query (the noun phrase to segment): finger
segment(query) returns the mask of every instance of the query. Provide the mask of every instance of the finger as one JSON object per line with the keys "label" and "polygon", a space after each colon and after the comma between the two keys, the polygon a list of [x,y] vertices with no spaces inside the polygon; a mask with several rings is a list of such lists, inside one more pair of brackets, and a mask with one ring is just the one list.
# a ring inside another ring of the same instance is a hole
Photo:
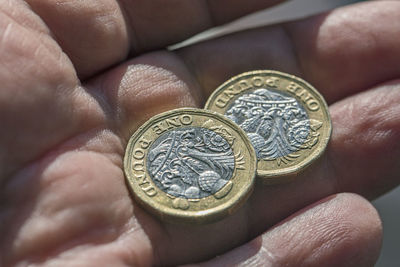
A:
{"label": "finger", "polygon": [[90,128],[98,126],[101,121],[101,111],[99,107],[80,85],[75,72],[71,63],[55,42],[49,36],[46,27],[38,21],[36,16],[25,10],[26,6],[19,1],[1,1],[0,18],[0,34],[1,42],[0,57],[1,61],[0,70],[1,89],[0,94],[0,120],[1,124],[0,139],[0,183],[14,171],[34,158],[41,156],[52,147],[80,132],[84,132]]}
{"label": "finger", "polygon": [[166,3],[162,1],[142,1],[124,0],[120,1],[110,0],[59,1],[47,0],[43,1],[27,1],[34,12],[38,14],[47,25],[54,35],[56,39],[72,60],[80,77],[87,77],[124,59],[131,50],[134,55],[181,41],[194,34],[216,25],[227,22],[251,12],[261,9],[280,2],[280,0],[271,0],[267,1],[253,0],[249,2],[220,0],[216,1],[188,1],[177,0]]}
{"label": "finger", "polygon": [[138,57],[115,68],[101,76],[91,80],[85,85],[89,91],[98,92],[102,95],[102,103],[107,103],[104,109],[115,111],[109,114],[109,121],[113,124],[113,128],[120,133],[123,140],[127,140],[132,133],[142,124],[153,115],[178,107],[200,107],[204,101],[204,96],[196,80],[191,74],[184,63],[175,54],[164,51],[160,51]]}
{"label": "finger", "polygon": [[375,85],[400,76],[400,47],[398,39],[392,37],[400,35],[400,21],[398,17],[400,10],[400,1],[374,1],[337,9],[331,12],[302,20],[243,32],[206,42],[190,47],[184,48],[179,53],[198,79],[201,86],[209,94],[222,83],[229,78],[242,72],[257,69],[272,69],[279,70],[303,77],[317,88],[324,96],[329,104],[340,99]]}
{"label": "finger", "polygon": [[369,90],[347,98],[332,105],[330,109],[334,128],[331,143],[329,149],[329,156],[332,168],[340,178],[337,186],[341,189],[359,193],[370,198],[374,198],[398,185],[400,177],[400,101],[400,80],[395,80]]}
{"label": "finger", "polygon": [[373,206],[364,199],[352,194],[339,194],[320,201],[296,213],[252,241],[206,262],[196,264],[196,266],[373,266],[378,258],[382,240],[382,226],[379,216]]}
{"label": "finger", "polygon": [[[132,214],[133,207],[125,184],[121,166],[121,155],[123,151],[119,138],[109,130],[99,131],[95,130],[88,134],[73,138],[34,163],[19,171],[13,178],[2,190],[0,197],[0,266],[37,265],[53,265],[57,266],[76,265],[86,266],[95,265],[122,266],[122,261],[130,258],[136,252],[145,258],[147,253],[151,254],[151,250],[146,250],[146,239],[140,228],[135,225],[135,220]],[[122,233],[136,230],[135,241],[140,243],[135,245],[135,252],[128,251]],[[139,256],[136,264],[140,265]]]}

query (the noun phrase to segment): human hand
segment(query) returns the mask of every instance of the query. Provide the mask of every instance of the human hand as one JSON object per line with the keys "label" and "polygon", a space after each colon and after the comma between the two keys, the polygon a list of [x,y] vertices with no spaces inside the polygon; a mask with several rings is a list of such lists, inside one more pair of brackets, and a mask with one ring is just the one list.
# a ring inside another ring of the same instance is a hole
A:
{"label": "human hand", "polygon": [[[0,82],[0,120],[2,127],[0,135],[0,252],[0,262],[4,265],[71,265],[94,266],[187,264],[209,260],[205,265],[262,264],[274,266],[372,266],[379,253],[381,238],[381,224],[375,209],[364,199],[349,191],[373,199],[399,183],[400,126],[399,84],[400,68],[399,21],[400,3],[396,1],[382,1],[362,4],[300,21],[246,31],[171,52],[162,50],[165,46],[184,39],[215,24],[227,22],[235,18],[279,1],[210,1],[209,7],[204,2],[172,1],[167,8],[160,1],[116,1],[110,0],[46,1],[28,1],[33,11],[22,1],[1,1]],[[155,219],[133,201],[126,187],[122,170],[122,159],[127,140],[137,127],[153,115],[171,109],[184,106],[201,107],[212,90],[233,75],[253,69],[274,69],[294,74],[307,80],[323,94],[329,104],[334,129],[331,141],[324,156],[290,183],[272,186],[257,184],[251,198],[238,212],[219,222],[201,226],[165,224]]]}

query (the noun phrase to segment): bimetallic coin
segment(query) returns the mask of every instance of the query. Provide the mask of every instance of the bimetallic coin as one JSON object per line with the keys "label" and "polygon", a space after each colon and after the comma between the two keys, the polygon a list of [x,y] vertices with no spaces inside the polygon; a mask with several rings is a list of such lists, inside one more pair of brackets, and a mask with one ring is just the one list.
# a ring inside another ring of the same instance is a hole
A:
{"label": "bimetallic coin", "polygon": [[257,161],[254,150],[244,131],[234,123],[217,113],[202,110],[185,108],[166,112],[152,118],[136,131],[129,140],[124,159],[124,169],[128,184],[136,199],[151,212],[163,220],[179,223],[206,223],[220,219],[236,210],[247,198],[252,191],[256,170]]}
{"label": "bimetallic coin", "polygon": [[279,181],[278,177],[287,176],[299,172],[320,156],[327,146],[331,133],[331,122],[326,102],[320,94],[309,84],[300,78],[276,71],[264,70],[243,73],[230,79],[215,90],[206,103],[205,109],[215,111],[222,114],[239,125],[247,134],[255,149],[258,161],[257,166],[257,174],[262,177],[265,181],[273,183]]}

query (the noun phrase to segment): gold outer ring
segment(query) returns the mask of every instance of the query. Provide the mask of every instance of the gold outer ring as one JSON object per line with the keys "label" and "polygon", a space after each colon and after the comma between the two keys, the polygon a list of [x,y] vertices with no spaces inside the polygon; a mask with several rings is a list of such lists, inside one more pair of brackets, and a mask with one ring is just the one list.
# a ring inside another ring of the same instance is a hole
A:
{"label": "gold outer ring", "polygon": [[[245,132],[232,122],[221,115],[214,112],[190,108],[183,108],[170,111],[160,114],[150,119],[131,136],[126,149],[124,160],[124,170],[128,186],[137,201],[149,211],[162,220],[174,223],[180,223],[201,224],[216,221],[234,212],[246,201],[253,189],[256,171],[256,158],[254,150]],[[229,133],[235,140],[230,144],[235,156],[234,174],[229,183],[214,194],[194,201],[181,198],[173,197],[157,187],[147,170],[147,154],[151,144],[162,134],[157,125],[165,123],[167,119],[182,118],[182,116],[188,116],[183,126],[173,125],[165,132],[183,127],[200,127],[211,129],[216,132],[221,130]],[[189,124],[189,116],[193,118]]]}
{"label": "gold outer ring", "polygon": [[[258,160],[257,169],[257,175],[261,177],[264,182],[272,184],[282,182],[292,178],[311,164],[321,156],[325,150],[329,141],[332,130],[331,120],[326,102],[320,93],[311,85],[302,79],[295,76],[277,71],[269,70],[257,70],[246,72],[233,77],[218,87],[211,95],[205,105],[205,109],[214,111],[224,115],[229,106],[239,97],[248,90],[254,90],[260,88],[272,89],[284,92],[294,97],[298,101],[303,104],[310,119],[322,122],[322,127],[318,129],[317,133],[319,136],[318,143],[311,148],[300,151],[299,159],[287,164],[279,164],[275,161]],[[306,98],[313,99],[311,109],[307,105]],[[318,102],[319,109],[315,110],[317,106]]]}

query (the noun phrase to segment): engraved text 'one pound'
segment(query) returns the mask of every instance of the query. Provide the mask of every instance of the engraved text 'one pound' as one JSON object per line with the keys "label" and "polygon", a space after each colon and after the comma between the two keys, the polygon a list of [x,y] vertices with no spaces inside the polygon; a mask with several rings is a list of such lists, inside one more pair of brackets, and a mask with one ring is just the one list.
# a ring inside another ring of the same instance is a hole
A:
{"label": "engraved text 'one pound'", "polygon": [[149,181],[147,176],[146,175],[144,166],[145,150],[150,146],[151,142],[142,137],[141,137],[138,142],[139,146],[133,150],[133,162],[132,164],[133,174],[139,184],[139,186],[145,193],[147,195],[150,197],[154,197],[157,193],[156,189],[155,189]]}
{"label": "engraved text 'one pound'", "polygon": [[280,82],[279,78],[275,77],[268,77],[256,76],[246,80],[243,80],[231,86],[226,89],[217,97],[216,102],[216,106],[220,108],[224,108],[232,98],[244,91],[250,88],[257,88],[266,86],[270,88],[277,88]]}
{"label": "engraved text 'one pound'", "polygon": [[305,103],[307,108],[311,111],[316,111],[320,109],[320,107],[318,101],[314,99],[312,95],[306,90],[299,85],[293,82],[292,82],[287,86],[287,90],[301,99],[302,102]]}
{"label": "engraved text 'one pound'", "polygon": [[161,121],[152,127],[152,129],[156,134],[160,135],[166,131],[175,128],[183,126],[191,125],[193,121],[193,117],[191,115],[185,114],[183,114],[185,115],[177,116]]}

